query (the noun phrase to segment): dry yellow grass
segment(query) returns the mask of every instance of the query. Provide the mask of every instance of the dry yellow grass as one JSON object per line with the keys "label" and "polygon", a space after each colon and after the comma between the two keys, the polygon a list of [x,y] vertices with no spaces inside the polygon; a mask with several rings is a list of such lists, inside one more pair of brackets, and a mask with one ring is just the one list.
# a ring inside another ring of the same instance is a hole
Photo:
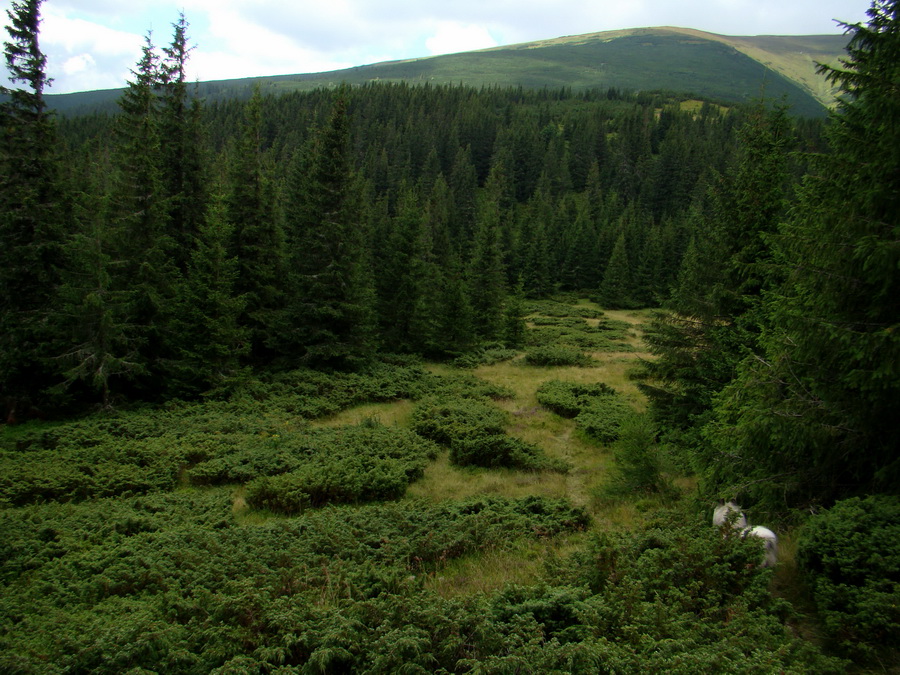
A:
{"label": "dry yellow grass", "polygon": [[585,535],[580,533],[542,541],[523,542],[512,549],[487,551],[480,554],[466,556],[449,562],[428,576],[424,586],[446,598],[478,593],[488,593],[512,584],[523,585],[536,583],[543,574],[548,560],[557,556],[564,556],[579,547]]}
{"label": "dry yellow grass", "polygon": [[408,426],[411,418],[413,404],[409,399],[387,403],[369,403],[353,407],[328,417],[313,421],[312,426],[334,427],[358,424],[369,419],[374,419],[386,426]]}
{"label": "dry yellow grass", "polygon": [[426,468],[424,476],[409,487],[406,494],[410,498],[423,498],[436,501],[467,498],[482,495],[489,495],[516,498],[534,495],[557,498],[567,497],[567,476],[550,472],[525,472],[508,469],[487,469],[472,467],[457,467],[450,463],[448,452],[444,452]]}
{"label": "dry yellow grass", "polygon": [[[565,498],[605,521],[632,524],[637,516],[633,508],[604,504],[594,496],[607,477],[613,461],[609,449],[587,439],[576,431],[574,421],[562,418],[544,409],[537,401],[536,392],[543,383],[550,380],[562,380],[583,383],[603,382],[620,391],[639,411],[646,406],[645,398],[627,374],[644,352],[602,352],[594,354],[596,365],[589,367],[537,367],[525,365],[521,358],[476,368],[473,375],[510,390],[514,397],[496,403],[509,413],[508,434],[541,447],[549,456],[567,461],[573,468],[565,475],[548,472],[532,473],[509,470],[463,469],[451,465],[446,452],[428,467],[423,478],[409,487],[409,496],[436,500],[453,499],[488,494],[514,498],[530,495]],[[649,319],[649,311],[623,311],[604,311],[606,318],[625,322],[634,327],[628,341],[632,347],[642,347],[640,326]],[[450,374],[458,371],[436,365],[429,368],[437,374]],[[576,305],[596,309],[596,304],[581,299]]]}

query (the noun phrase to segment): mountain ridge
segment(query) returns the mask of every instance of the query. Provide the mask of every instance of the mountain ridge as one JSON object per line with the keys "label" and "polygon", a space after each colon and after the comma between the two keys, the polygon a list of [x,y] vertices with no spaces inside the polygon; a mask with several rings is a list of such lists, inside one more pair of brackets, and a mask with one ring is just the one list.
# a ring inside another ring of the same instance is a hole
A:
{"label": "mountain ridge", "polygon": [[[835,104],[835,91],[825,77],[816,73],[817,63],[837,65],[847,43],[846,35],[764,36],[726,36],[689,28],[665,26],[604,31],[545,39],[464,52],[380,62],[333,71],[206,81],[198,83],[199,95],[212,99],[246,96],[257,82],[273,94],[346,84],[359,85],[375,82],[403,82],[411,84],[463,84],[473,86],[522,86],[528,88],[568,88],[575,90],[614,88],[633,91],[664,90],[734,103],[760,97],[785,100],[798,115],[819,116]],[[79,112],[112,106],[122,89],[47,95],[51,106],[65,112]]]}

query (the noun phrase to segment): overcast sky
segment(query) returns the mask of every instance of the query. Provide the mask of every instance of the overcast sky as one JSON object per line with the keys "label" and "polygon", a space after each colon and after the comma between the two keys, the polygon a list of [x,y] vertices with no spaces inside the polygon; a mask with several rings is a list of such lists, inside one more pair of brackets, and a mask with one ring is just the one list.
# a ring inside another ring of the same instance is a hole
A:
{"label": "overcast sky", "polygon": [[[48,59],[48,74],[56,80],[48,92],[55,93],[124,87],[138,59],[147,31],[152,31],[154,44],[167,44],[181,9],[190,25],[189,36],[194,48],[190,64],[190,79],[202,81],[254,76],[318,72],[399,59],[442,54],[563,36],[635,27],[680,26],[729,35],[796,35],[841,33],[835,18],[849,23],[865,21],[869,0],[179,0],[45,0],[42,6],[41,47]],[[0,0],[0,8],[10,9],[10,0]]]}

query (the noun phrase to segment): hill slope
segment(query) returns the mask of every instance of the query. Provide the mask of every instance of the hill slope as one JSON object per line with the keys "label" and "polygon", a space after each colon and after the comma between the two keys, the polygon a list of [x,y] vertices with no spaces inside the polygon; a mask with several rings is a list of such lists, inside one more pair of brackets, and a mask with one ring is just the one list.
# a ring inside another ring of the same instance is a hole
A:
{"label": "hill slope", "polygon": [[[834,93],[824,78],[815,73],[816,62],[836,63],[843,52],[847,37],[839,35],[730,37],[681,28],[664,27],[593,33],[441,56],[379,63],[330,72],[228,80],[200,83],[201,94],[211,99],[244,95],[257,80],[275,93],[332,86],[344,82],[354,86],[377,81],[485,86],[521,86],[529,88],[571,88],[575,90],[615,87],[624,90],[667,90],[731,102],[742,102],[764,94],[769,99],[785,98],[797,115],[820,116],[834,101]],[[61,110],[79,111],[109,105],[118,97],[118,90],[51,96],[51,104]]]}

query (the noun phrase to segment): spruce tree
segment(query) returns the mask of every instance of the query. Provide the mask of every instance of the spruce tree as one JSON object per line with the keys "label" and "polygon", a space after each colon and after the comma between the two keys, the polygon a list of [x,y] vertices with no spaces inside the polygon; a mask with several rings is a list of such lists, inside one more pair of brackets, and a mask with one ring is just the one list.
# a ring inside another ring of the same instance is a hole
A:
{"label": "spruce tree", "polygon": [[524,293],[529,297],[536,298],[545,297],[553,291],[553,275],[551,269],[552,262],[547,232],[552,220],[553,206],[552,201],[543,191],[537,190],[523,211],[524,215],[521,230],[521,236],[518,245],[519,250],[518,261],[518,276],[522,283]]}
{"label": "spruce tree", "polygon": [[82,401],[98,396],[103,409],[112,408],[115,398],[123,393],[123,384],[145,373],[146,368],[141,359],[142,332],[131,316],[131,292],[122,286],[121,274],[126,262],[118,258],[113,235],[115,231],[110,225],[109,199],[95,179],[74,201],[78,228],[69,238],[67,245],[69,263],[59,294],[60,317],[58,326],[65,339],[64,351],[56,357],[65,379],[56,389],[73,397],[86,393],[76,386],[79,382],[88,390]]}
{"label": "spruce tree", "polygon": [[631,307],[633,303],[631,298],[632,290],[631,272],[628,257],[625,235],[623,231],[618,236],[599,288],[599,302],[604,307],[614,309]]}
{"label": "spruce tree", "polygon": [[145,39],[141,58],[132,72],[133,77],[118,100],[119,110],[113,129],[113,162],[115,169],[108,226],[112,257],[121,263],[112,272],[112,289],[128,294],[128,315],[140,334],[139,369],[143,374],[135,383],[143,396],[154,396],[162,390],[161,380],[166,374],[158,370],[165,353],[165,343],[163,309],[172,297],[179,273],[174,262],[175,241],[170,234],[169,200],[165,193],[163,178],[164,169],[160,133],[161,119],[159,93],[162,82],[159,58],[149,33]]}
{"label": "spruce tree", "polygon": [[11,23],[6,27],[11,40],[4,42],[5,59],[11,82],[26,84],[25,88],[0,88],[4,100],[0,105],[0,399],[10,422],[24,416],[30,406],[42,405],[42,392],[56,381],[55,367],[50,360],[55,354],[52,320],[63,261],[63,242],[69,210],[66,206],[60,167],[55,121],[45,105],[44,89],[50,82],[45,73],[46,59],[39,46],[40,0],[13,2],[7,14]]}
{"label": "spruce tree", "polygon": [[166,197],[169,233],[175,244],[173,255],[178,269],[183,272],[187,266],[194,239],[204,223],[208,198],[206,164],[203,147],[202,106],[198,97],[191,95],[187,79],[186,67],[193,47],[189,45],[187,30],[189,25],[182,12],[173,26],[173,35],[170,44],[164,47],[159,71],[160,79],[159,132],[162,186]]}
{"label": "spruce tree", "polygon": [[479,195],[471,259],[468,272],[474,331],[478,339],[489,342],[502,339],[504,327],[504,304],[506,297],[506,280],[501,242],[501,230],[503,223],[500,186],[503,182],[501,176],[504,169],[501,164],[494,164],[486,185]]}
{"label": "spruce tree", "polygon": [[264,362],[272,356],[268,345],[273,344],[276,317],[283,303],[284,293],[282,286],[286,269],[284,234],[281,222],[276,213],[274,181],[262,140],[262,97],[258,86],[245,109],[245,118],[242,133],[234,147],[227,177],[226,215],[233,232],[229,250],[237,260],[238,272],[235,282],[235,292],[246,297],[245,309],[239,323],[249,328],[251,337],[251,355],[256,362]]}
{"label": "spruce tree", "polygon": [[436,303],[436,272],[432,256],[431,240],[417,190],[404,186],[399,197],[398,211],[386,247],[387,260],[382,262],[382,275],[379,281],[379,318],[381,325],[381,335],[386,349],[390,351],[422,353],[427,350],[432,334],[433,309]]}
{"label": "spruce tree", "polygon": [[[693,426],[693,435],[708,417],[715,395],[735,377],[737,366],[748,351],[756,348],[764,322],[759,310],[764,291],[775,289],[778,280],[772,269],[768,240],[785,214],[790,126],[783,107],[767,108],[760,102],[749,109],[738,136],[738,145],[733,164],[711,184],[704,202],[693,205],[689,218],[694,235],[685,253],[669,305],[671,312],[655,317],[645,338],[657,359],[646,364],[649,377],[642,385],[657,419],[680,432]],[[689,442],[700,445],[698,437]]]}
{"label": "spruce tree", "polygon": [[842,68],[819,67],[844,92],[827,132],[831,153],[812,158],[812,171],[801,186],[798,202],[775,241],[775,259],[781,263],[786,281],[765,309],[770,324],[761,353],[744,361],[739,378],[719,397],[717,424],[707,431],[715,446],[706,458],[710,484],[715,489],[741,488],[769,504],[801,505],[869,491],[897,491],[900,484],[900,418],[896,413],[900,392],[900,249],[897,244],[900,227],[900,97],[896,94],[900,73],[900,2],[875,1],[869,10],[869,23],[847,26],[852,33]]}
{"label": "spruce tree", "polygon": [[215,201],[195,241],[187,271],[177,286],[174,298],[166,309],[172,356],[167,363],[169,374],[167,386],[169,393],[178,396],[227,392],[246,377],[247,369],[241,365],[241,360],[250,351],[249,330],[239,323],[247,298],[234,292],[238,273],[238,261],[227,253],[232,234],[231,227],[224,217],[225,206],[220,199]]}
{"label": "spruce tree", "polygon": [[335,99],[329,120],[295,163],[287,196],[286,233],[288,238],[290,289],[281,326],[283,349],[309,365],[331,367],[350,367],[360,364],[369,358],[375,348],[374,311],[374,292],[368,268],[367,238],[360,205],[361,184],[356,180],[349,156],[349,122],[347,114],[347,94],[342,89]]}

